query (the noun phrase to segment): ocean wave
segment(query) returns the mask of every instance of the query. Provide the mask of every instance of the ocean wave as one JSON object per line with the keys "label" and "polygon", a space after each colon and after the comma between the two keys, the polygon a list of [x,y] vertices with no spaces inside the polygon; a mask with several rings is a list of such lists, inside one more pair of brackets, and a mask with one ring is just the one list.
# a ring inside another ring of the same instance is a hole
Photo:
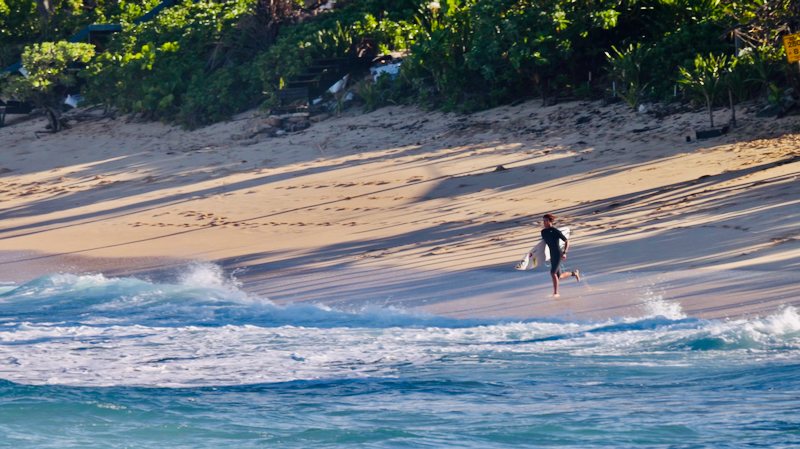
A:
{"label": "ocean wave", "polygon": [[196,264],[181,275],[178,284],[157,284],[134,278],[107,278],[100,274],[88,275],[54,274],[41,277],[0,294],[0,305],[3,309],[6,321],[36,323],[58,322],[67,324],[106,325],[185,326],[189,325],[222,326],[230,324],[274,327],[286,325],[324,327],[374,327],[417,326],[462,327],[495,323],[501,320],[458,320],[421,312],[371,306],[365,306],[355,310],[336,310],[323,305],[303,304],[276,305],[268,299],[255,297],[240,290],[236,279],[226,279],[219,268],[210,264]]}
{"label": "ocean wave", "polygon": [[696,350],[722,350],[726,351],[743,349],[766,350],[796,349],[800,347],[800,317],[796,308],[786,307],[777,313],[764,318],[723,322],[719,321],[710,321],[690,335],[675,341],[669,348],[682,348]]}
{"label": "ocean wave", "polygon": [[154,283],[130,277],[108,278],[99,274],[86,275],[56,274],[44,276],[19,286],[2,285],[7,289],[0,297],[5,323],[80,325],[135,325],[155,327],[250,325],[262,327],[301,326],[320,328],[355,327],[371,328],[412,327],[449,328],[453,329],[506,327],[510,335],[509,342],[520,344],[538,339],[558,340],[595,337],[600,339],[604,335],[641,333],[677,335],[688,334],[683,338],[671,339],[671,348],[707,349],[716,347],[735,348],[769,343],[772,339],[795,338],[800,330],[800,321],[796,309],[789,307],[767,318],[735,321],[701,320],[686,317],[677,302],[665,301],[662,295],[647,290],[642,298],[642,313],[637,317],[623,317],[602,321],[587,320],[570,322],[560,318],[523,320],[517,319],[458,319],[391,307],[365,306],[357,309],[341,310],[318,304],[299,304],[277,305],[268,299],[246,294],[235,278],[226,278],[219,266],[198,262],[179,276],[179,282],[172,284]]}
{"label": "ocean wave", "polygon": [[498,373],[535,370],[550,363],[584,364],[588,366],[670,366],[750,363],[768,354],[795,361],[800,353],[800,314],[790,306],[769,317],[726,321],[686,318],[682,311],[656,294],[646,298],[646,316],[593,321],[493,319],[462,320],[400,309],[373,307],[344,311],[312,304],[277,305],[266,299],[249,296],[215,266],[199,265],[186,272],[177,284],[158,284],[132,278],[107,278],[100,275],[49,275],[21,285],[0,295],[4,319],[0,321],[0,379],[26,384],[164,386],[243,385],[323,379],[387,378],[448,370],[499,369]]}
{"label": "ocean wave", "polygon": [[754,365],[764,364],[765,358],[780,363],[796,363],[800,350],[800,319],[796,310],[788,308],[767,318],[726,322],[687,319],[674,322],[665,318],[626,322],[613,320],[603,323],[529,321],[458,327],[384,326],[352,327],[319,327],[288,325],[265,327],[248,324],[213,326],[156,327],[143,325],[72,325],[61,323],[8,322],[0,324],[0,378],[24,384],[180,387],[265,384],[318,379],[400,378],[410,376],[443,375],[470,370],[493,370],[489,378],[565,365],[571,370],[657,366],[664,367]]}

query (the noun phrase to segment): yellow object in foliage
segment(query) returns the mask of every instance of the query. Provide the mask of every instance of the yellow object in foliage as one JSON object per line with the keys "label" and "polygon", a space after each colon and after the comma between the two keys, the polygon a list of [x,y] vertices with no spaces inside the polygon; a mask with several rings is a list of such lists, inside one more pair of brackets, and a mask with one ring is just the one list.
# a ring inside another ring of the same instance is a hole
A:
{"label": "yellow object in foliage", "polygon": [[795,34],[789,35],[784,36],[783,39],[786,53],[789,63],[792,63],[800,61],[800,32]]}

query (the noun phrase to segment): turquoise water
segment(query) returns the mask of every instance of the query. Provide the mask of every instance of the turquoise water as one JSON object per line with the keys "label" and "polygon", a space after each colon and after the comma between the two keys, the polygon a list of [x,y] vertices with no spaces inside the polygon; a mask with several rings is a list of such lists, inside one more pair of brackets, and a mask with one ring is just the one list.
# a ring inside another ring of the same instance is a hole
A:
{"label": "turquoise water", "polygon": [[101,276],[50,275],[23,285],[0,285],[0,447],[106,448],[113,447],[376,447],[566,447],[571,448],[632,447],[697,448],[792,447],[800,443],[800,316],[792,307],[760,319],[721,322],[685,318],[675,304],[653,301],[650,316],[599,321],[531,320],[459,320],[382,308],[342,311],[307,305],[279,307],[265,299],[246,296],[212,266],[198,266],[173,285],[157,284],[134,279],[108,279]]}

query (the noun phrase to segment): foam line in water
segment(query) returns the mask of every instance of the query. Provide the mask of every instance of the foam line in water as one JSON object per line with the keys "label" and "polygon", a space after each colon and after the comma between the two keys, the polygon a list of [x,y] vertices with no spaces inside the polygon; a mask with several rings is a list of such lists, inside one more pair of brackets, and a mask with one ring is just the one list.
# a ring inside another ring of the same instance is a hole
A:
{"label": "foam line in water", "polygon": [[796,359],[800,345],[800,316],[795,308],[787,307],[776,314],[760,319],[724,321],[688,319],[656,294],[645,299],[654,305],[646,318],[619,318],[600,322],[545,320],[461,320],[377,306],[348,312],[306,304],[278,307],[267,299],[250,297],[216,267],[199,264],[184,274],[178,284],[157,284],[131,278],[106,278],[102,276],[49,275],[0,294],[0,306],[6,319],[0,322],[0,379],[27,384],[180,386],[256,384],[321,379],[389,378],[430,371],[474,369],[480,366],[521,366],[532,369],[548,360],[614,360],[615,364],[657,363],[662,365],[694,363],[746,363],[761,354],[778,351]]}
{"label": "foam line in water", "polygon": [[275,327],[247,325],[156,327],[143,325],[97,326],[21,322],[0,324],[0,378],[23,384],[167,386],[173,387],[278,383],[298,380],[392,378],[422,373],[478,369],[533,370],[554,360],[572,360],[571,365],[585,360],[593,366],[605,363],[636,366],[643,363],[671,366],[757,363],[767,353],[783,352],[788,360],[796,360],[800,351],[800,319],[795,309],[788,308],[775,315],[761,319],[725,322],[700,320],[625,322],[612,320],[605,323],[518,322],[456,327],[317,327],[286,325]]}

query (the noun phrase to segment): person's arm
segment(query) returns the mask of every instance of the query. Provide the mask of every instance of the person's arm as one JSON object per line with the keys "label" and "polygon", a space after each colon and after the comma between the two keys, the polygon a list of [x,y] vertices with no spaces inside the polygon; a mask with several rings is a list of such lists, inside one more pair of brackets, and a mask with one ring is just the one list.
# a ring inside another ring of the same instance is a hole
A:
{"label": "person's arm", "polygon": [[560,230],[556,229],[559,238],[565,242],[565,245],[564,250],[562,254],[562,260],[566,259],[566,255],[569,247],[569,241],[568,239]]}

